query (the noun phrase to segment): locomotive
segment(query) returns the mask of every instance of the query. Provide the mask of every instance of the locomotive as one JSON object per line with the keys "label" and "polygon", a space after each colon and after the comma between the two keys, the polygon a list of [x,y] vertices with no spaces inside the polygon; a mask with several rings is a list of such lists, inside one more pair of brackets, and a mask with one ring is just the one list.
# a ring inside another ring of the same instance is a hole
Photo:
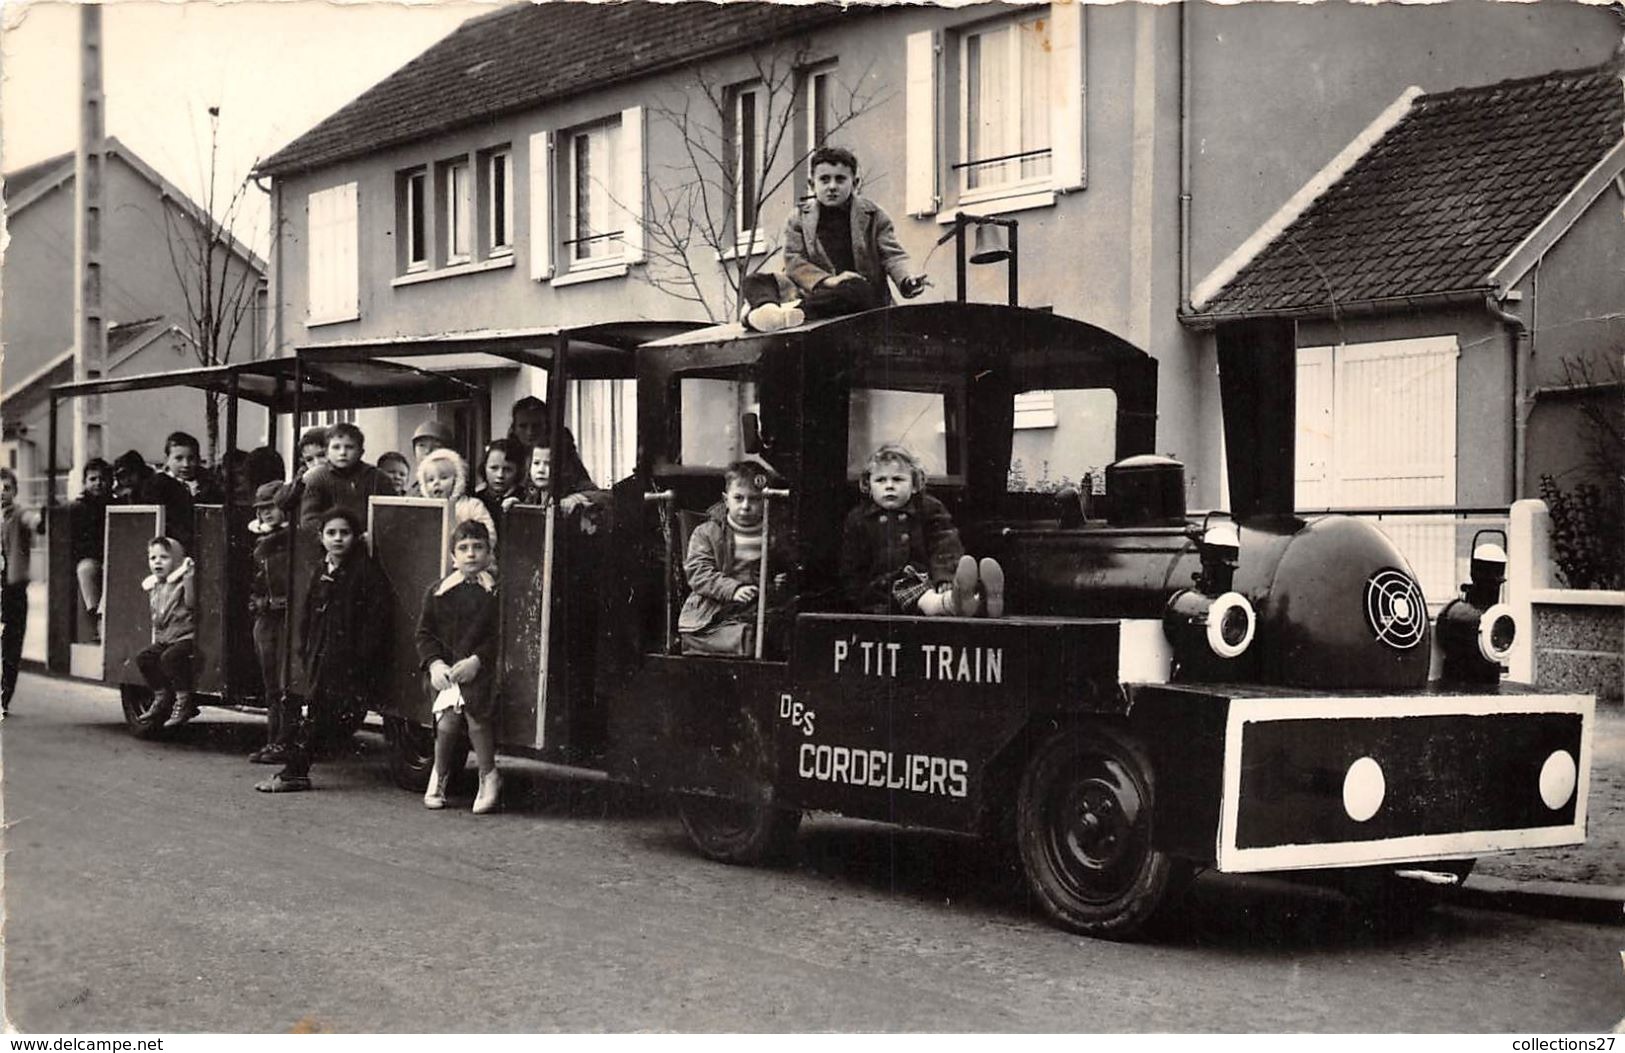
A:
{"label": "locomotive", "polygon": [[[1347,516],[1300,518],[1292,511],[1293,339],[1290,322],[1223,326],[1218,337],[1232,510],[1190,515],[1181,464],[1155,453],[1157,361],[1111,332],[1045,311],[962,302],[881,308],[770,333],[649,323],[312,346],[277,364],[257,363],[178,379],[287,412],[363,398],[373,405],[482,398],[492,363],[546,370],[550,403],[562,407],[578,379],[636,380],[637,466],[613,486],[609,520],[589,533],[550,506],[509,508],[500,525],[499,745],[506,751],[673,794],[684,830],[702,855],[733,864],[761,863],[789,850],[804,812],[817,811],[1011,841],[1036,901],[1059,926],[1098,937],[1132,938],[1164,912],[1196,871],[1333,873],[1389,905],[1424,905],[1487,852],[1584,841],[1593,715],[1590,697],[1544,695],[1500,679],[1516,625],[1497,601],[1505,560],[1491,543],[1475,547],[1470,583],[1433,626],[1414,573],[1378,528]],[[998,558],[1006,570],[1006,616],[996,619],[851,614],[837,588],[841,526],[870,449],[896,439],[926,454],[929,490],[949,508],[971,553]],[[790,533],[795,565],[762,569],[792,578],[798,610],[784,646],[741,658],[682,654],[674,633],[688,533],[720,494],[725,465],[753,459],[775,478],[767,522]],[[1095,446],[1110,452],[1101,487],[1011,493],[1016,400],[1031,392],[1091,392]],[[397,592],[389,633],[407,655],[423,588],[445,574],[450,520],[444,501],[374,497],[368,539]],[[127,715],[148,712],[132,665],[146,606],[111,583],[131,579],[158,510],[129,509],[108,518],[108,639],[96,673],[124,692]],[[218,585],[222,627],[199,633],[207,686],[228,702],[257,691],[252,657],[232,650],[243,602],[229,571],[242,546],[221,509],[199,509],[200,573]],[[385,672],[379,704],[396,781],[421,790],[430,765],[429,703],[408,658]]]}

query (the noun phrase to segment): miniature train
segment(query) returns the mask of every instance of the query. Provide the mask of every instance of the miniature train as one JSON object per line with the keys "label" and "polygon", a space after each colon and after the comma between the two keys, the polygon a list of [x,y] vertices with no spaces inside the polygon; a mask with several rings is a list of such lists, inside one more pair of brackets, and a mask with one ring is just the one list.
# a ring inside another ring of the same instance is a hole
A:
{"label": "miniature train", "polygon": [[[1057,924],[1081,933],[1123,939],[1144,930],[1197,870],[1346,872],[1381,890],[1413,877],[1428,891],[1459,880],[1480,854],[1584,841],[1593,702],[1502,682],[1500,667],[1517,627],[1497,601],[1505,559],[1492,544],[1475,550],[1470,583],[1433,625],[1414,573],[1379,529],[1353,517],[1293,515],[1290,323],[1221,328],[1220,359],[1233,514],[1186,515],[1182,466],[1155,453],[1156,361],[1136,347],[1086,322],[1014,307],[953,303],[883,308],[768,334],[650,324],[304,347],[296,358],[169,380],[227,391],[287,413],[369,393],[372,405],[482,396],[434,388],[479,377],[410,369],[414,356],[499,360],[545,370],[554,406],[578,378],[636,378],[638,466],[614,486],[607,528],[583,534],[551,508],[511,508],[499,526],[503,632],[500,737],[504,749],[671,793],[694,845],[712,859],[753,864],[787,849],[806,810],[1012,840],[1034,897]],[[863,448],[902,411],[932,451],[931,491],[949,507],[972,553],[997,557],[1007,572],[1007,616],[996,620],[851,614],[835,586],[841,518],[854,503]],[[680,654],[673,630],[686,532],[720,492],[723,466],[755,457],[786,483],[774,502],[793,536],[798,607],[786,652],[745,659]],[[1037,391],[1100,391],[1109,464],[1102,492],[1009,493],[1015,398]],[[444,570],[450,519],[442,502],[373,498],[370,542],[396,588],[395,653],[407,656],[418,596]],[[219,568],[208,689],[235,699],[257,690],[230,568],[242,555],[233,512],[199,509],[200,566]],[[409,657],[392,664],[380,707],[396,780],[421,789],[429,764],[428,703]],[[97,676],[125,691],[129,713],[143,701],[129,656],[141,643],[146,608],[119,583],[140,576],[109,571],[107,638]],[[128,566],[157,527],[152,508],[109,517],[107,564]],[[106,383],[58,387],[53,398],[116,390]],[[1437,636],[1445,676],[1428,680]]]}

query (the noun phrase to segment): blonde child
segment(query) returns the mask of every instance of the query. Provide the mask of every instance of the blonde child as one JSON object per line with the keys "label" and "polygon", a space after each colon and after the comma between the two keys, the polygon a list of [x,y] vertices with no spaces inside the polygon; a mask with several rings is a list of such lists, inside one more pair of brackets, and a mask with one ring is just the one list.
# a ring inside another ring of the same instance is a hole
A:
{"label": "blonde child", "polygon": [[430,452],[419,462],[416,475],[421,497],[445,500],[451,505],[456,523],[475,521],[485,526],[488,533],[488,542],[494,551],[497,539],[496,525],[482,501],[468,494],[468,466],[461,456],[449,448],[440,448]]}
{"label": "blonde child", "polygon": [[479,788],[472,811],[482,815],[496,808],[501,786],[495,762],[495,682],[499,613],[489,533],[479,520],[460,521],[452,534],[453,573],[427,590],[416,631],[417,654],[427,677],[435,728],[435,759],[423,805],[430,809],[444,809],[456,746],[465,730],[475,752],[479,773]]}
{"label": "blonde child", "polygon": [[1001,617],[1003,610],[1003,570],[995,560],[984,558],[979,562],[966,554],[951,516],[939,500],[925,493],[925,471],[916,457],[900,444],[882,444],[870,457],[859,483],[869,498],[850,512],[845,521],[841,551],[843,589],[854,608],[865,613]]}

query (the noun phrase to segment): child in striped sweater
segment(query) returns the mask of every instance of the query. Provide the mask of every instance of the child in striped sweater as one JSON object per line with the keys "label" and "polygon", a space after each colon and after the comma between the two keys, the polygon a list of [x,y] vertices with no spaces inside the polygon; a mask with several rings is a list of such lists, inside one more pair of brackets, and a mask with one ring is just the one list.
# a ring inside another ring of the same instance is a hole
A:
{"label": "child in striped sweater", "polygon": [[[683,652],[740,656],[753,654],[759,595],[765,517],[763,492],[767,480],[759,465],[738,461],[726,469],[723,500],[710,509],[709,518],[692,532],[684,565],[691,591],[680,613],[678,626]],[[786,585],[793,560],[783,531],[770,535],[770,570],[774,570],[767,600],[768,638],[773,639],[786,623],[789,607]]]}

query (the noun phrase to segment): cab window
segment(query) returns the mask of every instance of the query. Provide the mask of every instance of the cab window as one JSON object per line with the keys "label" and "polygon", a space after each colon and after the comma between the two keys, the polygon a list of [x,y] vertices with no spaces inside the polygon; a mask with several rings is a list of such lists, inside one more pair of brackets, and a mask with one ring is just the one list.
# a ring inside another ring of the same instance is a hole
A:
{"label": "cab window", "polygon": [[1087,473],[1099,478],[1105,466],[1116,459],[1117,393],[1107,388],[1024,391],[1014,396],[1012,450],[1007,489],[1011,492],[1052,492],[1066,485],[1079,485]]}
{"label": "cab window", "polygon": [[850,391],[847,465],[849,477],[855,478],[860,475],[873,451],[884,443],[900,443],[921,459],[929,479],[935,482],[959,482],[963,479],[959,398],[953,389],[915,390],[899,388],[854,388]]}
{"label": "cab window", "polygon": [[746,453],[742,419],[746,414],[760,414],[756,382],[748,377],[735,375],[723,377],[684,376],[679,381],[679,460],[684,466],[722,468],[741,459]]}

